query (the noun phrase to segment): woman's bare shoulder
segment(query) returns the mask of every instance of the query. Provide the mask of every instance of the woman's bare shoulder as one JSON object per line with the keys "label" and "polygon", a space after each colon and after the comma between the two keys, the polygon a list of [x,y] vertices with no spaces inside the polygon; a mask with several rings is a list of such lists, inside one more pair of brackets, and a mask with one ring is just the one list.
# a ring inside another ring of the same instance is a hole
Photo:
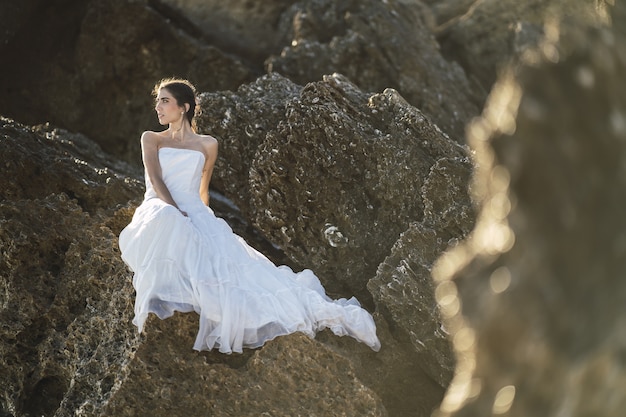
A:
{"label": "woman's bare shoulder", "polygon": [[142,137],[144,136],[148,136],[152,137],[161,136],[163,132],[159,132],[147,130],[142,133]]}
{"label": "woman's bare shoulder", "polygon": [[218,151],[218,141],[213,137],[209,135],[199,135],[200,139],[200,143],[206,158],[207,158],[207,162],[216,160]]}
{"label": "woman's bare shoulder", "polygon": [[212,136],[210,135],[199,135],[200,141],[203,147],[208,149],[217,147],[218,145],[218,140]]}
{"label": "woman's bare shoulder", "polygon": [[143,143],[152,144],[156,144],[160,143],[163,137],[161,133],[162,132],[148,131],[144,131],[141,136],[141,142]]}

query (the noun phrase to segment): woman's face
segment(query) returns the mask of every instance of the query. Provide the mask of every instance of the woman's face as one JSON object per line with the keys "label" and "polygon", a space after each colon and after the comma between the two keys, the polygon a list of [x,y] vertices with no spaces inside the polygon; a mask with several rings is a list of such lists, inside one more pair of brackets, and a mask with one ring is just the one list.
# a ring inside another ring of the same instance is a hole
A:
{"label": "woman's face", "polygon": [[161,88],[156,98],[155,109],[160,125],[167,125],[173,122],[180,121],[184,114],[185,108],[178,105],[173,95],[165,88]]}

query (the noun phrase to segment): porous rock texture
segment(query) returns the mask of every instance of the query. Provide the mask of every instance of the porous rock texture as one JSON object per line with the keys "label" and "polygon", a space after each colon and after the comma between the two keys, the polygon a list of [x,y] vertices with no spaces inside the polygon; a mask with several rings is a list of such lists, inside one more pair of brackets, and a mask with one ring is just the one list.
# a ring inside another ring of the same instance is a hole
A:
{"label": "porous rock texture", "polygon": [[[624,408],[624,354],[624,219],[625,89],[623,80],[625,5],[573,0],[542,2],[446,0],[442,2],[408,0],[331,2],[325,0],[249,2],[206,2],[217,7],[215,16],[199,16],[200,0],[29,1],[0,5],[0,52],[9,64],[0,67],[0,113],[32,125],[45,120],[89,137],[44,125],[29,127],[3,117],[0,126],[0,417],[57,416],[333,415],[430,416],[434,409],[439,416],[526,415],[620,416]],[[137,140],[141,130],[154,127],[149,90],[157,79],[173,74],[191,78],[203,92],[200,130],[220,139],[220,154],[213,181],[212,205],[237,231],[274,260],[315,270],[333,297],[357,295],[375,317],[383,347],[378,354],[351,339],[322,332],[313,340],[297,334],[275,339],[262,348],[235,355],[191,351],[198,321],[192,313],[161,321],[152,317],[141,337],[131,325],[133,297],[131,275],[119,257],[117,237],[141,199],[143,188]],[[467,149],[463,132],[497,79],[481,118],[470,123]],[[475,169],[471,190],[480,209],[477,229],[467,183]],[[509,68],[498,80],[497,68]],[[249,46],[258,37],[260,49]]]}
{"label": "porous rock texture", "polygon": [[70,134],[44,126],[29,128],[2,117],[0,121],[0,148],[3,159],[0,165],[0,244],[2,255],[0,262],[0,284],[2,288],[0,302],[0,362],[0,411],[6,416],[74,415],[78,410],[97,410],[111,395],[117,379],[121,377],[137,343],[137,336],[128,319],[133,310],[132,289],[128,284],[128,273],[117,248],[117,232],[133,212],[121,204],[136,196],[143,186],[129,176],[135,170],[106,156],[97,146],[83,136]]}
{"label": "porous rock texture", "polygon": [[223,416],[254,416],[265,415],[289,417],[296,415],[311,415],[318,416],[341,415],[388,416],[378,395],[360,382],[349,359],[341,356],[300,334],[295,334],[270,341],[259,351],[247,351],[242,355],[227,356],[216,352],[194,352],[189,348],[193,343],[198,322],[197,317],[192,315],[178,315],[161,323],[153,317],[147,324],[153,329],[138,349],[134,359],[129,366],[129,374],[116,394],[105,406],[102,416]]}
{"label": "porous rock texture", "polygon": [[29,0],[18,5],[2,5],[0,20],[7,23],[0,50],[6,61],[0,83],[0,113],[29,124],[49,122],[72,131],[80,131],[99,143],[106,151],[133,163],[139,163],[138,137],[144,129],[158,129],[151,107],[150,90],[159,78],[177,75],[192,79],[200,91],[233,90],[267,71],[280,73],[301,85],[320,80],[323,75],[341,72],[366,92],[380,92],[389,87],[394,88],[457,142],[464,142],[464,125],[479,113],[484,93],[469,82],[460,66],[443,58],[427,23],[429,10],[420,1],[384,2],[376,0],[341,2],[321,0],[292,1],[280,0],[258,3],[245,1],[228,2],[181,0],[115,0],[104,2],[93,0],[66,0],[53,4],[40,0]]}
{"label": "porous rock texture", "polygon": [[[400,235],[411,222],[423,220],[426,203],[420,191],[431,170],[439,160],[446,158],[459,161],[459,170],[470,173],[466,149],[447,137],[417,109],[411,106],[393,89],[372,95],[364,93],[343,76],[333,75],[303,88],[276,74],[271,74],[228,95],[207,93],[202,95],[202,104],[205,110],[199,120],[199,128],[209,131],[221,139],[222,160],[217,163],[215,182],[255,223],[295,261],[301,264],[313,264],[321,277],[328,277],[327,284],[332,292],[359,293]],[[439,189],[439,195],[430,195],[430,205],[455,186],[462,188],[468,181],[461,174],[458,183],[449,175],[450,184]],[[463,219],[471,224],[472,215]],[[223,161],[234,161],[231,166]]]}
{"label": "porous rock texture", "polygon": [[283,15],[281,24],[292,38],[279,55],[268,58],[267,63],[268,71],[276,71],[301,84],[319,80],[324,75],[340,72],[366,92],[379,92],[387,88],[394,88],[410,103],[420,109],[454,140],[464,143],[464,125],[479,112],[478,104],[482,98],[480,92],[473,87],[458,64],[444,60],[427,22],[430,12],[420,1],[402,1],[354,0],[338,2],[330,0],[304,0],[297,3]]}
{"label": "porous rock texture", "polygon": [[169,5],[189,17],[219,47],[248,57],[248,62],[255,63],[264,61],[267,72],[277,72],[301,85],[320,80],[323,76],[338,72],[343,74],[366,92],[379,92],[390,87],[400,92],[403,97],[437,123],[442,130],[459,142],[464,142],[464,125],[479,112],[479,104],[484,98],[484,92],[469,81],[458,64],[444,60],[429,28],[433,13],[419,0],[394,1],[364,0],[337,1],[325,0],[274,0],[257,3],[240,0],[226,3],[215,0],[163,0]]}
{"label": "porous rock texture", "polygon": [[359,415],[382,416],[388,415],[379,396],[360,381],[350,360],[320,343],[299,335],[278,338],[262,349],[231,356],[214,353],[195,354],[191,349],[197,328],[197,316],[181,315],[166,321],[152,320],[145,335],[139,336],[131,323],[134,297],[130,274],[120,257],[116,235],[128,223],[143,189],[137,169],[111,159],[86,137],[47,126],[28,127],[3,117],[0,127],[0,147],[7,158],[1,165],[2,199],[0,203],[1,285],[0,381],[2,388],[0,407],[3,416],[90,416],[149,415],[153,416],[192,415],[257,415],[264,413],[287,416],[306,412],[312,415],[347,415],[356,411]]}
{"label": "porous rock texture", "polygon": [[[344,76],[335,75],[303,88],[274,73],[239,89],[237,93],[203,93],[202,102],[221,101],[221,106],[205,106],[216,113],[204,112],[198,124],[230,127],[220,135],[224,157],[243,161],[237,172],[216,173],[216,184],[227,183],[230,174],[234,192],[226,194],[239,203],[251,200],[250,206],[241,205],[244,215],[258,218],[258,228],[284,249],[288,257],[317,271],[333,296],[357,295],[370,310],[381,309],[376,319],[385,349],[378,354],[353,341],[322,334],[319,342],[304,342],[298,335],[273,341],[287,351],[287,360],[265,359],[273,351],[263,348],[241,359],[236,373],[227,366],[217,367],[229,375],[210,373],[240,389],[245,398],[235,410],[229,397],[206,382],[206,356],[182,352],[193,344],[196,323],[187,319],[173,328],[171,322],[153,321],[146,339],[140,339],[126,326],[120,340],[118,371],[106,377],[105,387],[93,393],[84,390],[68,392],[71,382],[65,382],[55,392],[59,402],[46,406],[60,416],[75,410],[85,414],[117,415],[123,410],[141,414],[136,405],[144,393],[157,404],[183,394],[196,385],[200,399],[177,412],[195,412],[208,404],[217,412],[256,415],[258,410],[271,409],[290,415],[303,408],[323,415],[366,407],[374,415],[429,414],[439,401],[451,377],[452,353],[441,326],[426,267],[417,277],[409,274],[401,284],[419,292],[399,291],[391,294],[381,291],[372,299],[365,287],[400,235],[412,223],[435,229],[433,254],[470,229],[473,220],[466,185],[471,170],[465,149],[447,136],[392,89],[373,96],[362,92]],[[141,193],[140,172],[110,158],[83,137],[36,129],[24,140],[20,132],[29,130],[7,121],[7,171],[31,162],[19,181],[6,188],[11,200],[22,201],[28,193],[69,196],[85,212],[96,212],[101,220],[114,219],[99,228],[111,238],[108,255],[116,260],[115,282],[108,284],[126,304],[110,313],[115,317],[99,319],[104,323],[128,326],[132,314],[132,290],[129,273],[124,270],[113,240],[128,219]],[[320,364],[305,388],[300,381],[295,391],[309,394],[277,396],[267,374],[273,367],[290,370],[284,378],[301,376],[302,350]],[[27,399],[7,398],[6,409],[24,413],[23,404],[32,404],[30,391],[49,380],[41,377],[26,382],[15,376],[16,384],[26,384],[20,394]],[[417,305],[426,313],[419,324],[423,330],[408,328],[415,321],[404,322],[392,305]],[[150,393],[146,379],[173,384],[179,389],[164,395]],[[68,146],[63,164],[57,161],[57,153],[44,150],[48,137]],[[297,226],[286,232],[264,223],[263,211],[274,220],[281,217]],[[148,373],[142,362],[181,363],[176,374],[166,364]],[[255,127],[259,143],[240,141],[260,119],[264,128]],[[317,403],[329,390],[330,381],[337,381],[332,403]],[[294,185],[293,176],[306,171],[317,174]],[[314,194],[322,203],[300,205],[300,200]],[[273,201],[267,197],[281,192],[295,200]],[[62,346],[68,336],[57,336],[55,328],[44,327],[43,332],[54,334]],[[393,276],[383,271],[377,279],[385,286]],[[340,361],[349,375],[327,367]],[[76,379],[68,365],[61,381]],[[97,386],[102,386],[97,373],[85,377]],[[42,236],[56,237],[61,231],[43,229]],[[19,271],[8,270],[8,279],[20,281]],[[445,215],[455,212],[462,214],[452,223]],[[83,278],[66,272],[80,287]],[[327,223],[332,216],[344,222],[334,222],[332,231]],[[214,353],[216,360],[228,363],[230,359]],[[177,380],[195,375],[186,385]],[[120,334],[117,328],[108,328],[109,335]],[[100,338],[87,327],[87,337]],[[174,411],[162,405],[163,416]],[[249,394],[245,385],[238,380],[253,384]],[[51,251],[63,257],[63,247]],[[248,193],[237,193],[239,183]],[[22,228],[21,221],[15,221],[15,230]],[[162,336],[152,340],[150,331]],[[158,355],[154,346],[163,343]],[[72,217],[67,214],[63,229]],[[401,382],[410,378],[415,385]]]}
{"label": "porous rock texture", "polygon": [[[409,345],[408,354],[388,351],[380,356],[391,355],[386,361],[418,363],[428,376],[444,388],[449,383],[454,366],[454,359],[440,321],[429,275],[430,265],[447,246],[471,231],[474,215],[467,188],[471,167],[466,149],[447,137],[417,109],[411,106],[393,89],[371,95],[362,92],[344,76],[332,75],[302,88],[275,73],[226,95],[214,93],[202,94],[203,113],[199,121],[199,129],[207,129],[220,138],[222,161],[234,161],[233,167],[218,162],[214,181],[269,238],[276,243],[298,264],[313,268],[331,294],[344,297],[355,295],[367,306],[372,306],[372,299],[395,331],[393,337]],[[377,271],[402,233],[410,227],[429,232],[423,242],[406,249],[400,242],[396,258],[410,257],[413,250],[429,256],[415,260],[422,268],[395,275],[393,269],[401,266],[402,259],[390,259],[387,268]],[[379,369],[366,366],[372,383],[384,381],[380,389],[396,385],[375,375]],[[366,291],[367,282],[375,276],[376,280]]]}

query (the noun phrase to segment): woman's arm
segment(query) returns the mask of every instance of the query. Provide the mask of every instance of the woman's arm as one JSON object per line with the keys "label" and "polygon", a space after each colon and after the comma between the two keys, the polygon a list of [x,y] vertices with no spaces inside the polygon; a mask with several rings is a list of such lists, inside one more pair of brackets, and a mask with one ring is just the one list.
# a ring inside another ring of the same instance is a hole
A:
{"label": "woman's arm", "polygon": [[203,169],[199,193],[200,193],[200,198],[207,207],[209,204],[209,186],[218,152],[218,143],[216,139],[212,137],[208,137],[205,141],[203,145],[205,157],[205,163]]}
{"label": "woman's arm", "polygon": [[[163,180],[161,167],[158,158],[158,151],[160,142],[160,138],[156,133],[147,131],[142,134],[141,139],[142,157],[144,166],[154,189],[158,197],[165,202],[175,207],[180,210]],[[185,215],[187,214],[181,211]]]}

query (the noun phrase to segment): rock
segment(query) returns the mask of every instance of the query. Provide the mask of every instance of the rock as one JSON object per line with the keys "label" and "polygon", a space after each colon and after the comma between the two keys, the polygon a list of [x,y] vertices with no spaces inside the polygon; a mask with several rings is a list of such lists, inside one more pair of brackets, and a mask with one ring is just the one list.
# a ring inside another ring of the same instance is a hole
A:
{"label": "rock", "polygon": [[[384,4],[378,1],[352,2],[336,6],[326,0],[309,0],[297,3],[287,0],[265,3],[261,9],[243,1],[222,3],[187,0],[115,0],[108,2],[68,0],[55,6],[31,0],[19,6],[6,6],[7,30],[1,50],[8,61],[20,63],[4,67],[0,83],[0,113],[31,124],[47,122],[86,134],[97,142],[107,151],[139,165],[138,137],[144,129],[160,129],[153,114],[150,90],[160,78],[176,75],[191,79],[201,92],[233,90],[251,81],[263,71],[261,62],[268,59],[267,70],[281,73],[301,85],[336,72],[342,73],[366,91],[376,92],[393,87],[456,140],[463,143],[465,123],[479,112],[477,104],[482,101],[482,93],[474,90],[458,65],[444,61],[425,21],[430,11],[417,0]],[[407,47],[405,39],[419,40]]]}
{"label": "rock", "polygon": [[616,2],[612,9],[611,26],[581,24],[576,21],[548,22],[548,33],[560,33],[559,39],[547,37],[538,49],[528,53],[523,61],[501,75],[481,118],[468,129],[478,164],[474,187],[480,210],[476,228],[469,239],[439,260],[432,273],[438,282],[435,290],[459,360],[456,375],[437,416],[556,415],[621,417],[626,406],[626,394],[614,388],[626,382],[623,354],[626,344],[624,301],[626,297],[626,219],[623,208],[626,203],[626,82],[623,76],[626,65],[626,5]]}
{"label": "rock", "polygon": [[[243,134],[250,125],[253,135],[239,136],[237,129],[229,129],[232,149],[221,138],[226,161],[240,159],[239,172],[250,171],[250,176],[234,176],[231,183],[247,186],[249,202],[241,211],[257,217],[261,231],[283,247],[291,258],[318,271],[333,294],[357,295],[372,310],[373,303],[365,287],[404,229],[414,222],[441,229],[439,238],[446,242],[461,232],[449,200],[462,194],[435,191],[443,183],[460,192],[463,186],[454,175],[470,172],[463,162],[467,151],[448,137],[392,89],[376,95],[365,94],[343,76],[335,75],[303,88],[274,73],[229,94],[204,93],[202,102],[221,101],[230,104],[205,113],[200,122],[220,121],[220,108]],[[4,218],[11,219],[11,228],[3,229],[3,247],[16,248],[5,257],[3,283],[10,300],[1,314],[12,314],[15,305],[24,305],[17,316],[6,316],[15,326],[4,340],[26,340],[2,346],[10,359],[26,344],[33,346],[14,367],[6,361],[6,387],[12,387],[2,407],[28,413],[71,414],[75,409],[88,414],[105,410],[113,416],[133,403],[130,399],[146,384],[142,363],[152,360],[150,332],[170,334],[171,322],[156,322],[148,331],[148,339],[138,338],[130,324],[133,298],[130,275],[119,258],[115,237],[128,221],[142,193],[141,171],[113,158],[83,136],[46,126],[27,127],[3,118],[3,199]],[[384,349],[379,355],[356,342],[322,334],[319,342],[291,345],[287,338],[288,351],[305,351],[314,358],[322,354],[332,363],[341,363],[340,357],[350,358],[351,379],[338,382],[346,392],[332,404],[345,408],[367,406],[375,416],[404,411],[429,415],[443,394],[447,349],[434,343],[429,347],[443,350],[428,356],[416,349],[415,340],[406,340],[406,328],[391,333],[387,328],[406,326],[398,316],[376,314]],[[279,378],[260,374],[250,358],[235,360],[214,354],[216,362],[246,367],[246,375],[222,374],[228,367],[219,367],[219,376],[236,384],[250,380],[263,387],[258,397],[254,388],[247,396],[257,399],[247,408],[237,408],[238,412],[251,413],[260,407],[296,409],[286,398],[261,401],[275,390],[269,380]],[[32,290],[45,300],[11,292],[25,283],[26,260],[33,249],[24,242],[38,242],[38,268],[31,271],[39,280]],[[270,223],[281,217],[297,225],[301,218],[313,226],[293,229],[290,241],[282,240],[285,235]],[[37,359],[52,346],[70,347],[57,368]],[[313,227],[324,226],[330,215],[354,219],[354,223],[335,223],[337,232],[315,236]],[[328,364],[312,373],[311,392],[327,389]],[[412,304],[415,293],[406,293],[407,298],[393,300],[380,296],[374,300],[381,310],[392,311],[386,303]],[[171,341],[165,341],[164,353],[182,349],[180,334],[172,331]],[[276,361],[300,376],[301,357],[289,352],[294,361]],[[322,202],[315,211],[298,203],[313,192]],[[159,360],[183,364],[181,369],[191,369],[196,361],[163,355]],[[395,379],[399,375],[413,380],[423,388],[419,395]],[[160,377],[151,372],[153,380],[173,381],[190,373],[169,374],[166,367]],[[284,202],[268,200],[268,189],[281,190],[288,198]],[[360,244],[342,247],[340,233],[352,226],[355,232],[344,236]],[[228,397],[222,397],[218,411],[228,414],[232,404]],[[273,361],[271,350],[255,352],[258,361]],[[297,184],[288,177],[304,171],[314,173]],[[424,330],[439,327],[437,314],[433,313]],[[184,321],[178,332],[194,334],[194,325]],[[419,294],[429,291],[429,284],[415,279]],[[101,304],[106,302],[125,304],[109,312]],[[116,373],[109,376],[94,360],[105,364]],[[246,201],[246,193],[239,191],[237,203]],[[375,211],[360,203],[370,198]],[[343,190],[343,207],[334,198]],[[323,264],[324,259],[331,259],[337,265]],[[90,298],[100,303],[91,309]],[[445,243],[432,250],[443,250]]]}
{"label": "rock", "polygon": [[10,201],[43,198],[50,194],[63,194],[75,200],[85,212],[94,213],[105,210],[108,214],[117,205],[136,198],[143,190],[143,183],[134,177],[142,176],[142,172],[135,167],[114,158],[102,151],[99,146],[81,134],[75,134],[55,128],[48,124],[32,127],[25,126],[6,118],[0,118],[0,152],[2,156],[0,167],[0,199]]}
{"label": "rock", "polygon": [[255,68],[262,69],[264,60],[272,54],[278,54],[283,47],[290,41],[280,25],[277,25],[283,14],[296,0],[268,0],[256,3],[245,0],[232,0],[225,2],[218,0],[160,0],[165,4],[177,10],[191,20],[210,40],[210,44],[214,45],[237,56],[244,61],[252,64]]}
{"label": "rock", "polygon": [[[107,151],[139,165],[139,136],[144,129],[159,129],[153,110],[151,89],[159,79],[174,75],[191,78],[201,91],[227,90],[252,79],[251,73],[243,64],[196,37],[197,29],[191,23],[162,14],[151,6],[149,1],[112,0],[107,2],[93,1],[67,1],[60,4],[38,6],[26,24],[19,29],[2,51],[7,61],[21,64],[4,66],[0,83],[0,114],[8,115],[30,124],[49,122],[73,131],[79,131],[94,139]],[[181,23],[182,27],[174,26],[174,22]]]}
{"label": "rock", "polygon": [[[214,173],[214,180],[269,239],[281,247],[296,265],[312,268],[333,296],[355,296],[367,306],[383,311],[379,325],[386,319],[395,332],[382,337],[383,345],[392,344],[371,361],[384,361],[385,367],[409,372],[417,380],[433,379],[440,388],[449,384],[454,363],[453,354],[441,326],[429,276],[430,265],[450,243],[465,236],[472,226],[474,218],[467,188],[471,170],[466,149],[447,137],[418,110],[411,106],[393,89],[372,95],[363,92],[343,76],[335,75],[302,88],[277,74],[270,74],[232,93],[206,93],[201,98],[205,111],[199,121],[199,127],[220,137],[220,162]],[[380,369],[365,361],[356,371],[369,386],[376,386],[387,408],[415,410],[418,398],[426,409],[429,399],[407,395],[402,402],[389,390],[402,391],[392,377],[382,378]],[[396,244],[399,248],[387,268],[392,270],[407,257],[425,266],[416,274],[407,273],[401,286],[388,293],[394,277],[390,271],[382,272],[368,287],[375,299],[365,287]],[[424,240],[415,236],[405,245],[395,242],[415,222],[421,230],[429,230]],[[339,348],[344,355],[354,355],[354,346]],[[415,305],[420,307],[422,314],[415,318]],[[428,393],[438,390],[424,382]]]}
{"label": "rock", "polygon": [[[606,4],[602,2],[590,2],[583,0],[535,0],[520,2],[516,1],[484,0],[474,2],[465,14],[449,21],[437,30],[437,39],[441,45],[444,56],[461,64],[470,78],[478,80],[485,90],[489,91],[496,80],[498,71],[517,58],[528,48],[535,48],[544,35],[544,23],[551,20],[572,19],[587,24],[606,20]],[[461,8],[467,7],[467,0],[451,0],[434,7]],[[548,36],[559,36],[555,33]]]}
{"label": "rock", "polygon": [[430,9],[417,0],[397,2],[364,1],[336,2],[321,0],[282,0],[265,2],[262,8],[243,1],[229,2],[227,7],[222,3],[211,1],[185,0],[163,0],[169,5],[187,16],[217,45],[236,54],[244,61],[257,63],[265,59],[267,72],[277,72],[301,85],[320,80],[323,76],[338,72],[343,74],[367,92],[381,91],[388,87],[395,89],[438,124],[442,130],[459,142],[464,142],[464,126],[469,119],[479,113],[478,103],[482,102],[484,93],[475,89],[458,65],[444,61],[430,30],[433,25]]}
{"label": "rock", "polygon": [[[0,416],[211,415],[294,415],[300,413],[428,416],[439,404],[454,368],[454,378],[435,416],[506,415],[567,415],[622,416],[626,401],[618,388],[626,383],[624,368],[625,222],[626,87],[624,83],[626,6],[619,2],[607,9],[606,2],[476,2],[462,20],[453,18],[437,29],[446,56],[457,60],[488,89],[503,68],[483,115],[468,128],[472,152],[458,144],[460,136],[452,132],[470,118],[476,102],[459,67],[444,61],[427,29],[434,27],[428,12],[415,1],[330,3],[323,0],[270,4],[265,12],[239,4],[222,33],[230,33],[246,15],[268,18],[234,33],[252,37],[284,8],[275,35],[287,27],[296,43],[270,61],[272,73],[251,83],[246,65],[209,46],[211,38],[162,1],[67,2],[51,5],[33,1],[1,6],[3,56],[21,65],[2,67],[0,111],[23,116],[29,124],[38,117],[107,136],[97,140],[136,163],[131,166],[108,155],[84,136],[44,125],[31,127],[0,118],[0,357]],[[296,263],[315,269],[333,295],[357,295],[374,314],[383,347],[378,354],[353,340],[321,332],[314,341],[297,334],[276,339],[262,348],[231,356],[190,351],[197,324],[193,314],[151,321],[140,338],[131,324],[133,296],[131,276],[119,256],[116,236],[129,219],[143,191],[137,150],[122,142],[149,124],[149,89],[161,71],[178,71],[180,63],[155,59],[179,54],[210,87],[204,86],[202,130],[216,133],[222,147],[214,184],[241,207],[240,213],[225,199],[211,199],[244,229],[248,218]],[[471,192],[480,209],[476,228],[466,185],[472,169],[469,154],[477,161]],[[202,74],[217,61],[225,73],[213,79]],[[402,97],[424,89],[417,109]],[[269,51],[281,36],[260,42]],[[443,107],[448,102],[461,109],[458,116]],[[467,2],[445,2],[451,11]],[[275,72],[280,64],[294,81]],[[444,11],[429,1],[438,20]],[[366,66],[359,51],[372,59]]]}
{"label": "rock", "polygon": [[388,88],[394,88],[410,103],[418,108],[454,140],[464,144],[464,125],[479,112],[480,94],[473,89],[460,66],[452,62],[448,62],[441,56],[438,45],[424,20],[429,11],[419,1],[383,2],[376,0],[335,2],[328,0],[306,0],[297,3],[284,15],[280,24],[292,33],[293,38],[280,55],[269,58],[267,62],[268,72],[278,72],[301,85],[319,80],[324,76],[337,72],[344,75],[366,92],[378,92]]}
{"label": "rock", "polygon": [[0,246],[2,250],[0,261],[0,319],[3,323],[0,334],[0,385],[4,388],[0,399],[0,414],[5,415],[72,415],[79,410],[95,410],[107,401],[132,354],[138,340],[130,323],[133,296],[127,269],[120,259],[116,234],[121,224],[128,222],[132,213],[125,204],[139,192],[139,182],[127,176],[135,172],[124,164],[111,159],[83,136],[52,129],[48,126],[30,128],[2,118],[0,122],[0,143],[2,158],[0,165]]}
{"label": "rock", "polygon": [[[197,328],[197,317],[192,314],[178,315],[167,321],[151,320],[144,336],[139,337],[131,323],[134,297],[130,273],[120,258],[116,237],[129,220],[143,190],[137,170],[110,157],[86,137],[48,126],[27,127],[3,117],[0,132],[3,162],[0,166],[3,193],[0,202],[0,286],[3,295],[0,305],[0,319],[4,324],[0,332],[0,384],[4,389],[0,399],[0,413],[13,416],[44,415],[67,416],[76,415],[192,415],[209,410],[215,415],[258,415],[259,410],[278,415],[291,415],[303,409],[327,416],[332,410],[345,415],[356,409],[361,415],[386,416],[387,412],[378,394],[361,382],[350,360],[320,343],[300,335],[280,338],[261,349],[231,356],[215,352],[195,353],[191,349]],[[167,404],[179,405],[172,411]]]}
{"label": "rock", "polygon": [[422,218],[424,202],[420,197],[420,188],[432,165],[441,157],[463,157],[464,150],[442,134],[421,112],[407,104],[393,89],[377,95],[364,94],[344,77],[336,75],[308,85],[297,99],[289,103],[286,110],[286,120],[280,124],[275,132],[270,132],[259,150],[250,174],[251,186],[253,193],[255,223],[299,263],[313,265],[329,290],[345,295],[354,294],[367,302],[367,294],[362,290],[401,233],[407,228],[410,222]]}
{"label": "rock", "polygon": [[193,344],[197,327],[197,317],[190,314],[175,316],[163,322],[153,318],[148,323],[148,333],[129,366],[129,374],[120,390],[112,397],[101,416],[197,416],[209,414],[213,416],[293,416],[305,412],[309,415],[341,415],[388,416],[378,396],[358,380],[349,360],[301,334],[293,334],[270,341],[261,350],[247,350],[242,354],[224,355],[217,352],[194,352],[190,348]]}
{"label": "rock", "polygon": [[439,256],[468,234],[473,227],[474,215],[467,188],[472,167],[468,159],[447,159],[441,158],[433,167],[422,188],[422,197],[425,203],[427,213],[423,221],[412,223],[394,245],[389,256],[379,265],[376,277],[369,281],[367,288],[371,291],[382,314],[391,325],[394,338],[398,340],[407,340],[420,358],[419,364],[431,378],[444,388],[450,384],[455,368],[455,361],[449,340],[449,335],[442,323],[431,277],[432,266]]}
{"label": "rock", "polygon": [[366,301],[369,297],[364,286],[398,237],[412,221],[423,219],[424,202],[421,198],[420,189],[432,166],[441,158],[464,158],[466,150],[446,136],[419,111],[411,106],[396,92],[390,89],[375,95],[365,94],[342,75],[325,77],[324,81],[309,84],[303,89],[274,73],[223,97],[218,93],[202,95],[202,106],[208,108],[199,120],[200,128],[215,134],[222,142],[219,161],[214,175],[216,185],[241,208],[270,239],[281,247],[297,264],[313,266],[331,293],[357,294]]}
{"label": "rock", "polygon": [[299,95],[302,87],[277,74],[272,74],[258,78],[254,82],[240,86],[236,92],[202,93],[199,97],[202,113],[197,120],[199,130],[214,136],[219,139],[219,156],[212,179],[211,186],[223,193],[238,205],[247,216],[250,212],[250,196],[248,177],[251,165],[257,151],[268,131],[275,128],[284,117],[286,103]]}

